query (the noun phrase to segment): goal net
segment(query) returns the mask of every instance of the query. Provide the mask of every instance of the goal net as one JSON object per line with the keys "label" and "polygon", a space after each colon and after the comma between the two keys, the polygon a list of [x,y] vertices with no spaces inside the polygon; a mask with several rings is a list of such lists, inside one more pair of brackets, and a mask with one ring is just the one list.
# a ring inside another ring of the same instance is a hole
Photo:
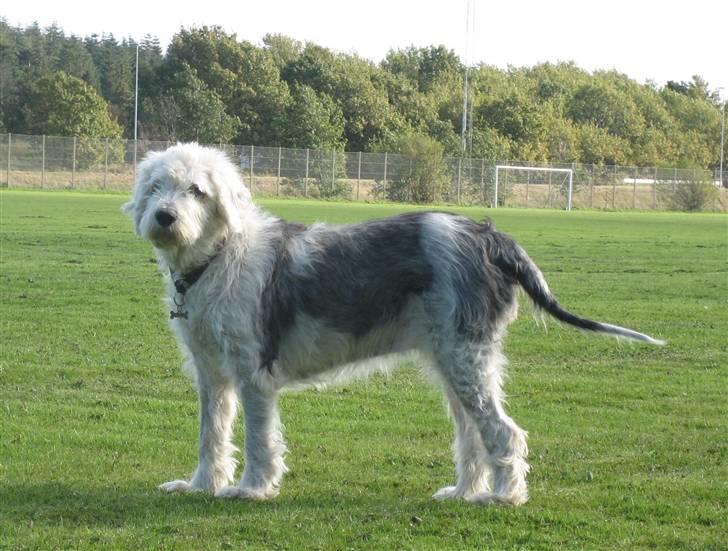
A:
{"label": "goal net", "polygon": [[498,198],[491,203],[495,209],[499,206],[522,207],[563,208],[570,211],[572,206],[573,180],[573,169],[497,165],[495,169],[494,190],[493,198]]}

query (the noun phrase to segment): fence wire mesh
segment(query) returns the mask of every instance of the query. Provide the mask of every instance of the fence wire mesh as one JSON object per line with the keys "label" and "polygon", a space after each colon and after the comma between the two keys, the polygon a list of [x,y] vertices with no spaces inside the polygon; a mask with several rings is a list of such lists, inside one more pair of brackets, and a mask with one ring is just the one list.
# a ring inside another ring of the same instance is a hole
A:
{"label": "fence wire mesh", "polygon": [[[464,205],[496,205],[494,194],[496,165],[573,170],[572,208],[665,210],[686,208],[684,202],[701,202],[704,210],[728,211],[728,178],[707,170],[652,167],[609,166],[572,163],[538,164],[518,161],[449,157],[433,160],[388,153],[345,152],[258,146],[211,144],[226,153],[239,169],[251,191],[258,196],[329,198],[365,201],[440,202]],[[136,165],[150,152],[163,150],[173,144],[163,141],[106,139],[0,134],[0,186],[17,188],[72,189],[129,191],[133,186]],[[563,174],[536,170],[501,170],[498,189],[497,206],[566,209],[568,188]]]}

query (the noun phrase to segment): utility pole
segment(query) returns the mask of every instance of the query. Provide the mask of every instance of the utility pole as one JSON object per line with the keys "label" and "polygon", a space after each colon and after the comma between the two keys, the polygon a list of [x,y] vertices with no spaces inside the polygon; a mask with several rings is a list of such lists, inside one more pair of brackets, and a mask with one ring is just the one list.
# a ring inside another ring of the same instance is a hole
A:
{"label": "utility pole", "polygon": [[139,45],[137,42],[136,49],[135,76],[135,92],[134,115],[134,180],[136,183],[137,150],[137,139],[138,117],[138,95],[139,57]]}
{"label": "utility pole", "polygon": [[[466,32],[465,61],[463,99],[462,125],[461,136],[461,154],[462,158],[466,155],[468,138],[468,113],[469,91],[469,76],[470,54],[470,45],[471,34],[473,30],[473,16],[474,6],[472,0],[466,0],[467,4],[466,17]],[[471,115],[470,127],[472,128],[472,113]]]}
{"label": "utility pole", "polygon": [[725,119],[725,113],[726,101],[724,98],[722,105],[721,130],[720,157],[720,167],[719,171],[720,185],[725,187],[724,176],[724,151]]}

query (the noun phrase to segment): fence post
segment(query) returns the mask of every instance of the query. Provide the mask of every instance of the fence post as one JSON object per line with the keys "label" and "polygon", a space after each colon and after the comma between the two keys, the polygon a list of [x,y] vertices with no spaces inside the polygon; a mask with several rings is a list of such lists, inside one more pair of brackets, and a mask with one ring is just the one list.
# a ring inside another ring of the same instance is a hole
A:
{"label": "fence post", "polygon": [[250,188],[251,194],[254,194],[254,147],[252,144],[250,147]]}
{"label": "fence post", "polygon": [[331,191],[333,197],[335,190],[335,176],[336,156],[336,152],[334,149],[332,152],[332,178]]}
{"label": "fence post", "polygon": [[45,173],[46,146],[46,138],[45,133],[42,137],[42,162],[41,185],[41,189],[45,188],[44,187]]}
{"label": "fence post", "polygon": [[76,147],[77,139],[74,135],[73,140],[72,163],[72,171],[71,188],[73,189],[75,186],[75,182],[76,160]]}
{"label": "fence post", "polygon": [[[497,208],[498,204],[499,186],[499,167],[496,163],[495,169],[494,188],[493,198],[492,203],[492,208]],[[497,164],[498,162],[496,159]]]}
{"label": "fence post", "polygon": [[[552,172],[548,172],[548,193],[547,204],[548,208],[552,208]],[[507,171],[506,173],[506,179],[507,177]]]}
{"label": "fence post", "polygon": [[634,168],[633,188],[632,207],[633,211],[636,207],[636,196],[637,178],[638,174],[637,171],[637,167]]}
{"label": "fence post", "polygon": [[658,171],[657,167],[654,168],[653,187],[653,210],[657,210],[657,185]]}
{"label": "fence post", "polygon": [[[413,184],[412,179],[413,161],[412,157],[409,157],[408,177],[407,196],[407,202],[412,202],[412,192]],[[434,190],[433,193],[434,196]]]}
{"label": "fence post", "polygon": [[357,184],[356,199],[359,200],[360,194],[361,169],[362,154],[361,150],[358,154],[358,163],[357,180]]}
{"label": "fence post", "polygon": [[481,159],[481,181],[482,203],[485,207],[486,199],[484,173],[485,165],[485,158]]}
{"label": "fence post", "polygon": [[281,169],[281,165],[282,149],[279,145],[278,152],[278,164],[277,169],[276,192],[276,196],[280,196],[280,189]]}
{"label": "fence post", "polygon": [[531,171],[527,171],[526,193],[526,208],[530,207],[529,206],[529,187],[531,175]]}
{"label": "fence post", "polygon": [[307,188],[308,188],[309,168],[309,155],[310,151],[307,147],[306,152],[306,165],[305,169],[304,188],[304,197],[308,197],[308,193]]}
{"label": "fence post", "polygon": [[589,173],[589,208],[592,209],[593,207],[593,195],[594,173],[594,165],[591,165]]}
{"label": "fence post", "polygon": [[6,187],[10,188],[9,187],[10,181],[11,159],[11,145],[12,137],[11,133],[8,133],[7,157],[7,172]]}
{"label": "fence post", "polygon": [[617,166],[613,164],[613,176],[612,197],[612,208],[614,211],[615,207],[615,198],[616,188],[617,170]]}
{"label": "fence post", "polygon": [[387,152],[385,152],[384,163],[383,184],[383,191],[386,197],[387,183],[387,170],[388,156]]}
{"label": "fence post", "polygon": [[458,157],[458,173],[457,178],[456,197],[456,201],[458,205],[460,204],[461,192],[461,183],[462,161],[462,157]]}
{"label": "fence post", "polygon": [[108,168],[108,147],[109,137],[105,138],[105,147],[104,170],[104,174],[103,187],[105,190],[107,186]]}
{"label": "fence post", "polygon": [[676,191],[677,173],[677,168],[675,167],[674,166],[673,171],[672,191],[673,195],[674,195]]}

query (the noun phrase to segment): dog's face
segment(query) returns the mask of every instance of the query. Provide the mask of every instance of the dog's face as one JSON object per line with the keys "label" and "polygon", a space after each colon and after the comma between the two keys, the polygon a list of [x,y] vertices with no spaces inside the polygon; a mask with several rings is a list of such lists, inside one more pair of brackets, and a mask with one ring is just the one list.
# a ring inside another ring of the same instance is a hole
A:
{"label": "dog's face", "polygon": [[152,242],[161,251],[190,250],[218,241],[226,235],[240,230],[242,208],[250,202],[250,194],[244,186],[236,169],[223,153],[193,144],[180,144],[160,153],[151,153],[138,166],[137,179],[131,200],[121,208],[131,217],[137,234]]}

